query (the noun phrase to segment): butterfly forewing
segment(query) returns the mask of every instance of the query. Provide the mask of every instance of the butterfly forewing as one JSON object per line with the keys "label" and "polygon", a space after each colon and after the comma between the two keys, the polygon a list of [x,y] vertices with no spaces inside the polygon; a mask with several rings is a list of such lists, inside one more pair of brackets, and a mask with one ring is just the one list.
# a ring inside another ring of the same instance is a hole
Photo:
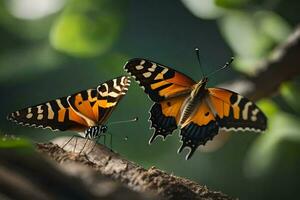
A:
{"label": "butterfly forewing", "polygon": [[196,83],[187,76],[175,70],[157,63],[143,59],[133,59],[128,61],[124,67],[125,70],[134,77],[137,82],[143,87],[145,91],[154,102],[159,102],[165,99],[183,94],[187,94],[191,91],[191,87]]}
{"label": "butterfly forewing", "polygon": [[53,130],[58,130],[62,131],[69,130],[75,130],[80,131],[85,129],[88,125],[84,119],[76,114],[73,110],[69,105],[67,101],[67,97],[64,97],[57,99],[41,104],[16,111],[8,115],[8,119],[17,123],[21,125],[28,126],[38,127],[43,128],[49,128]]}
{"label": "butterfly forewing", "polygon": [[11,113],[7,118],[11,120],[23,125],[46,128],[50,128],[53,130],[62,130],[60,131],[70,130],[83,131],[92,126],[105,123],[112,111],[120,100],[126,93],[130,84],[129,78],[125,76],[122,76],[106,82],[94,89],[90,89],[79,92],[72,95],[54,100],[41,104],[27,108]]}
{"label": "butterfly forewing", "polygon": [[129,77],[123,76],[109,81],[99,86],[98,85],[97,91],[99,95],[98,96],[98,118],[101,123],[105,123],[112,112],[116,107],[116,106],[120,101],[121,99],[127,92],[131,82]]}

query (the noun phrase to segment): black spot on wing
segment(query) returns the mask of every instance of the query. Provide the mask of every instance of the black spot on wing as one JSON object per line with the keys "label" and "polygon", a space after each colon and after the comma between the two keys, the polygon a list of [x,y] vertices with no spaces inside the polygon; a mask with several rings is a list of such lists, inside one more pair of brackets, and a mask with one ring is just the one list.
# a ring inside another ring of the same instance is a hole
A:
{"label": "black spot on wing", "polygon": [[150,111],[150,115],[151,127],[153,127],[155,130],[152,136],[149,141],[149,143],[152,143],[156,137],[160,135],[161,136],[165,139],[167,135],[171,135],[172,133],[177,127],[176,121],[174,117],[168,117],[164,116],[162,112],[161,105],[157,103],[154,103]]}
{"label": "black spot on wing", "polygon": [[230,98],[230,103],[233,104],[237,101],[237,98],[238,94],[234,93],[233,92]]}
{"label": "black spot on wing", "polygon": [[204,126],[200,126],[194,123],[193,122],[181,129],[181,134],[180,132],[182,144],[180,148],[178,149],[178,153],[180,153],[185,147],[189,147],[191,149],[187,156],[186,155],[186,159],[190,159],[199,145],[205,145],[208,140],[212,140],[214,136],[218,134],[219,127],[215,121],[211,121],[211,122]]}

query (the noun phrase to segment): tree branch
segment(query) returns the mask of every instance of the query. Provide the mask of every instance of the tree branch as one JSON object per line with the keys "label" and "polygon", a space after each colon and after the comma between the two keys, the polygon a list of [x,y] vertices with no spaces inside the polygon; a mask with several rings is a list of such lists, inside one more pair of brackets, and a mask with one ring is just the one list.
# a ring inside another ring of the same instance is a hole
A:
{"label": "tree branch", "polygon": [[[45,200],[64,199],[96,199],[115,200],[120,199],[125,196],[130,199],[137,200],[152,199],[151,196],[145,193],[140,194],[129,189],[108,178],[81,164],[83,160],[80,160],[80,156],[77,156],[78,160],[75,162],[66,162],[58,168],[57,164],[46,159],[32,150],[25,148],[6,149],[0,148],[0,199],[41,199]],[[54,147],[50,150],[57,152],[55,154],[59,152],[63,152],[63,150],[56,146],[52,145]]]}
{"label": "tree branch", "polygon": [[222,87],[227,88],[240,93],[255,101],[265,97],[268,97],[272,95],[277,92],[281,84],[284,82],[300,76],[300,24],[284,43],[277,47],[272,53],[270,57],[262,61],[257,68],[261,69],[255,76],[251,77],[246,77],[239,79],[233,81],[222,85]]}
{"label": "tree branch", "polygon": [[[66,151],[59,147],[65,145],[67,138],[60,138],[53,141],[56,145],[51,143],[47,144],[38,144],[37,146],[39,151],[45,153],[58,162],[62,164],[72,161],[72,162],[81,163],[89,167],[94,169],[104,175],[120,182],[135,191],[150,193],[164,199],[217,199],[222,200],[233,199],[228,196],[219,192],[211,191],[206,187],[189,180],[168,174],[154,167],[147,170],[121,157],[121,156],[100,144],[94,145],[94,143],[90,141],[85,145],[86,139],[79,138],[71,140],[64,148]],[[84,156],[77,153],[83,149]]]}

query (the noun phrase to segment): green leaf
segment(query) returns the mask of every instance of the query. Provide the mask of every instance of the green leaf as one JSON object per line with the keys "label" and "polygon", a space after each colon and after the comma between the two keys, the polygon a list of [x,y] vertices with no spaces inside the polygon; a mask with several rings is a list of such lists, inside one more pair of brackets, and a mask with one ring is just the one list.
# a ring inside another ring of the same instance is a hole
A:
{"label": "green leaf", "polygon": [[265,113],[266,116],[271,117],[275,115],[279,112],[279,108],[278,107],[272,100],[268,99],[263,99],[261,100],[260,100],[257,104],[261,110]]}
{"label": "green leaf", "polygon": [[300,133],[299,135],[300,126],[299,122],[300,120],[298,117],[283,112],[279,112],[271,118],[269,118],[269,126],[268,130],[259,137],[252,146],[248,154],[245,164],[245,172],[248,177],[256,177],[261,176],[267,174],[269,170],[271,170],[274,161],[276,157],[279,153],[278,151],[282,150],[280,147],[283,142],[289,141],[296,142],[300,142]]}
{"label": "green leaf", "polygon": [[215,5],[214,0],[181,0],[182,2],[191,13],[196,16],[200,18],[207,19],[214,19],[219,17],[223,14],[224,10]]}
{"label": "green leaf", "polygon": [[291,32],[291,28],[289,25],[282,17],[275,13],[270,11],[261,11],[256,13],[256,17],[260,19],[260,27],[263,32],[270,37],[276,42],[278,43],[284,40],[288,37]]}
{"label": "green leaf", "polygon": [[287,83],[283,83],[281,86],[280,90],[281,94],[284,99],[290,106],[295,112],[300,113],[300,100],[299,102],[300,96],[300,89],[299,85],[297,85],[293,82],[289,82]]}
{"label": "green leaf", "polygon": [[247,3],[248,3],[252,0],[215,0],[215,4],[218,6],[225,8],[237,8],[247,5]]}
{"label": "green leaf", "polygon": [[237,58],[235,66],[241,71],[248,73],[251,73],[257,70],[255,67],[257,62],[263,57],[267,56],[274,43],[274,42],[265,32],[261,30],[259,25],[260,19],[254,15],[256,13],[236,11],[229,12],[229,13],[219,21],[221,30],[223,36],[235,53]]}
{"label": "green leaf", "polygon": [[74,56],[88,57],[102,54],[111,48],[119,34],[122,22],[122,10],[124,10],[124,1],[94,0],[78,1],[80,0],[71,0],[61,15],[54,24],[51,31],[50,38],[51,43],[56,49]]}
{"label": "green leaf", "polygon": [[4,136],[0,136],[0,149],[16,149],[25,148],[29,150],[33,150],[33,148],[32,144],[28,141],[24,139],[12,137]]}
{"label": "green leaf", "polygon": [[260,30],[258,29],[257,24],[259,20],[253,17],[253,14],[244,12],[235,11],[223,18],[220,22],[221,30],[225,38],[229,44],[238,55],[248,57],[259,57],[265,55],[265,53],[270,47],[273,44],[271,39]]}

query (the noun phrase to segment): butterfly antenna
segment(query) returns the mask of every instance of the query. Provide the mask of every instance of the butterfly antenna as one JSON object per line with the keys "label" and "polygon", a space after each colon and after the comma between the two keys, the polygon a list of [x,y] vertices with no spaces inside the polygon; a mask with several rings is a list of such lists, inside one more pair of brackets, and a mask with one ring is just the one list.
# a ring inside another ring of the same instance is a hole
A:
{"label": "butterfly antenna", "polygon": [[200,68],[202,75],[203,79],[205,76],[205,74],[202,68],[200,57],[200,52],[198,48],[195,48],[195,50],[197,58]]}
{"label": "butterfly antenna", "polygon": [[234,61],[234,57],[231,57],[229,61],[225,63],[225,65],[218,69],[214,71],[209,74],[208,74],[207,78],[208,77],[224,69],[225,69],[230,66],[233,61]]}
{"label": "butterfly antenna", "polygon": [[106,124],[108,125],[116,124],[125,123],[134,122],[138,121],[138,117],[136,117],[134,118],[129,120],[117,121]]}

